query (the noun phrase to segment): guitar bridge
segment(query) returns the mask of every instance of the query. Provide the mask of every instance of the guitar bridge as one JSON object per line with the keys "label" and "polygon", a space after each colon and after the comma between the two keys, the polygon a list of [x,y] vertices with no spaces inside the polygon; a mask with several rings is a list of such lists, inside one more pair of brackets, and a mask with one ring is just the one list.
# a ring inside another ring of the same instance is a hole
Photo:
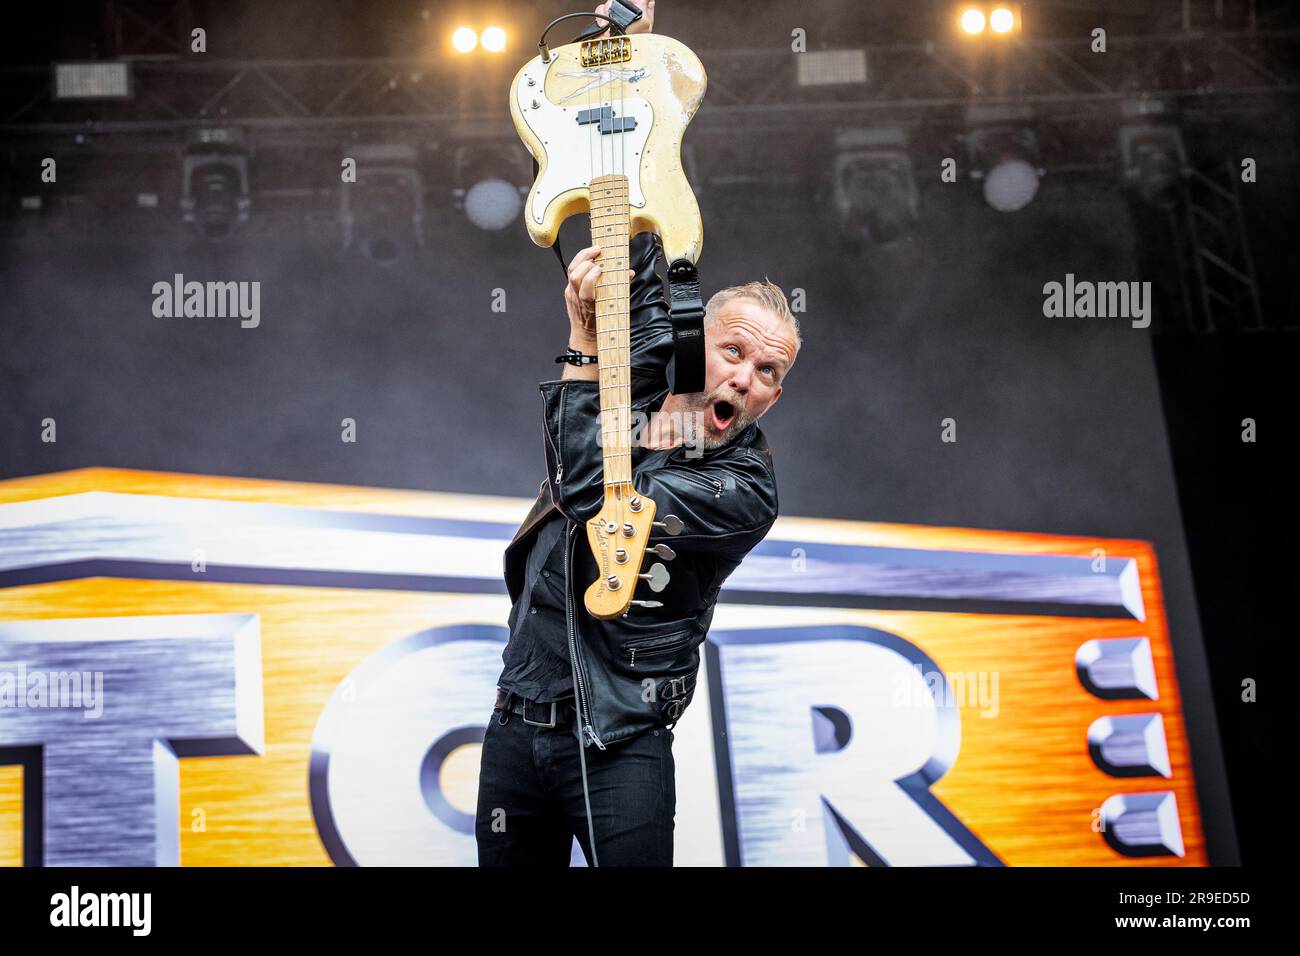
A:
{"label": "guitar bridge", "polygon": [[583,41],[580,47],[580,63],[582,67],[604,66],[629,62],[632,57],[630,36],[618,36],[609,38]]}

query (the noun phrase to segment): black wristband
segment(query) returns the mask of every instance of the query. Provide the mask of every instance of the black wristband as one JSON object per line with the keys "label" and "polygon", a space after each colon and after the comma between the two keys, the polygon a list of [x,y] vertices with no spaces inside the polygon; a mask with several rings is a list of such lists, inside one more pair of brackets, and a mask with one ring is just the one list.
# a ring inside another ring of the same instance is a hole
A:
{"label": "black wristband", "polygon": [[579,366],[590,364],[595,364],[597,361],[597,356],[593,355],[586,355],[576,349],[571,347],[566,350],[566,354],[555,357],[555,363],[568,363],[572,365]]}

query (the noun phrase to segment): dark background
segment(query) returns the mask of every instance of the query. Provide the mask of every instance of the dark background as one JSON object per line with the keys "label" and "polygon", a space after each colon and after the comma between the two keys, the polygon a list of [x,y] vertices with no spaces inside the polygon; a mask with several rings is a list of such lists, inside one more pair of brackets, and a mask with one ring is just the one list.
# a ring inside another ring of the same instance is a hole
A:
{"label": "dark background", "polygon": [[[1291,508],[1274,450],[1289,442],[1296,349],[1295,90],[1283,77],[1277,89],[1222,100],[1204,91],[1172,99],[1192,167],[1211,171],[1255,156],[1260,181],[1239,188],[1263,320],[1223,320],[1212,329],[1183,295],[1168,212],[1123,188],[1113,112],[1054,118],[1038,127],[1046,176],[1034,203],[1014,214],[991,210],[966,172],[960,104],[879,121],[906,127],[918,189],[917,216],[889,243],[848,241],[838,227],[828,189],[835,129],[878,119],[850,103],[803,118],[711,112],[713,89],[687,139],[705,223],[704,292],[766,275],[789,292],[804,289],[803,348],[778,407],[762,421],[776,455],[783,514],[1143,539],[1156,545],[1214,862],[1258,864],[1278,854],[1269,737],[1272,686],[1262,670],[1278,645],[1285,570],[1268,547]],[[302,131],[284,121],[254,127],[253,218],[224,241],[210,241],[179,221],[179,142],[200,120],[192,109],[176,116],[138,95],[130,118],[92,107],[27,109],[12,92],[5,102],[5,208],[0,239],[0,478],[97,465],[532,497],[542,470],[537,381],[559,376],[551,359],[566,343],[562,272],[551,251],[535,248],[519,225],[491,234],[468,223],[453,194],[475,174],[448,161],[463,130],[429,122],[377,123],[363,116]],[[212,59],[263,60],[435,56],[437,32],[457,14],[450,4],[271,3],[54,5],[4,40],[10,68],[128,52],[185,62],[161,40],[204,25]],[[792,27],[807,30],[810,49],[916,42],[943,35],[946,4],[772,3],[664,4],[657,25],[700,52],[724,46],[787,51]],[[414,142],[430,166],[424,241],[387,266],[339,245],[337,159],[357,142]],[[1113,36],[1293,29],[1283,5],[1226,4],[1224,20],[1207,4],[1143,3],[1025,3],[1037,36],[1069,39],[1103,23]],[[1153,328],[1134,330],[1125,319],[1044,318],[1042,286],[1067,274],[1098,281],[1152,280],[1158,300]],[[180,272],[189,280],[261,281],[261,327],[244,331],[236,319],[155,319],[152,286]],[[537,2],[509,7],[506,22],[534,25],[504,58],[514,70],[542,23],[570,8]],[[522,153],[501,110],[483,119],[490,143]],[[567,256],[587,243],[581,216],[562,232]],[[58,157],[59,183],[39,183],[39,159]],[[457,111],[455,89],[432,86],[438,111]],[[960,182],[939,182],[940,161],[959,157]],[[141,188],[158,192],[158,207],[140,210],[129,201]],[[1260,704],[1240,701],[1245,678],[1260,680]],[[340,419],[356,419],[358,443],[340,443]],[[58,421],[58,444],[40,442],[41,420]],[[940,442],[941,419],[956,419],[958,442]],[[1259,442],[1241,442],[1242,418],[1258,422]],[[509,72],[478,78],[504,94]],[[39,194],[42,210],[23,213],[20,197]],[[1116,47],[1111,56],[1143,57],[1143,47]],[[891,94],[906,99],[910,81],[901,75]],[[506,311],[492,311],[496,289],[505,290]],[[148,15],[158,22],[153,38],[138,29]]]}

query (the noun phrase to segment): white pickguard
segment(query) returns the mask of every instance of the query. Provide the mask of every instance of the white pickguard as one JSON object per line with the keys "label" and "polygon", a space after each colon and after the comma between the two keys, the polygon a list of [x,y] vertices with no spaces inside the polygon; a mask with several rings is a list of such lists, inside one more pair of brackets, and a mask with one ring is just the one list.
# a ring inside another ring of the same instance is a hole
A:
{"label": "white pickguard", "polygon": [[[556,197],[569,190],[587,186],[593,176],[622,173],[628,177],[629,205],[643,208],[646,203],[640,180],[641,160],[653,123],[653,109],[646,100],[634,97],[617,98],[619,82],[592,83],[596,89],[572,96],[566,106],[552,104],[542,92],[545,86],[545,70],[538,57],[517,85],[517,106],[525,122],[547,151],[545,170],[533,189],[528,208],[534,222],[540,224],[549,205]],[[602,134],[596,124],[578,125],[577,116],[584,109],[611,107],[615,117],[634,117],[637,127],[631,131]],[[592,67],[586,71],[598,82],[600,72],[609,73],[609,68]],[[536,79],[536,85],[528,86],[528,78]],[[533,76],[534,69],[542,75]]]}

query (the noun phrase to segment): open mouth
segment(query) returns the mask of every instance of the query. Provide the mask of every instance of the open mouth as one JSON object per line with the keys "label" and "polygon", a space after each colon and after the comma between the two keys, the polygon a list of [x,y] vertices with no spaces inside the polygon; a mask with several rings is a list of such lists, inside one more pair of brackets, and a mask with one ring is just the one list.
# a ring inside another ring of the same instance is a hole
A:
{"label": "open mouth", "polygon": [[711,412],[714,426],[717,430],[722,431],[726,429],[735,417],[736,412],[734,407],[730,402],[723,400],[719,400],[712,405]]}

